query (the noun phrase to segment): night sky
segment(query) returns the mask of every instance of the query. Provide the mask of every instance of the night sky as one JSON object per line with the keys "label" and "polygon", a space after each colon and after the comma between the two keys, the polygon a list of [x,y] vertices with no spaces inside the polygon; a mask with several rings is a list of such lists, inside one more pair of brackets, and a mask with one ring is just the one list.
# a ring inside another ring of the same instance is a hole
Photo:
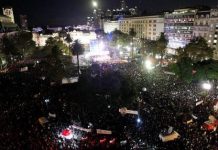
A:
{"label": "night sky", "polygon": [[[14,12],[18,23],[18,14],[24,14],[28,15],[30,25],[66,25],[81,24],[85,23],[86,18],[91,12],[92,14],[92,9],[91,0],[0,0],[0,7],[5,5],[14,7]],[[188,6],[201,5],[206,5],[214,7],[218,4],[218,0],[127,0],[128,6],[138,6],[142,12],[144,9],[148,12],[159,12],[163,10],[171,10],[175,8],[179,8]],[[120,0],[99,0],[100,6],[104,9],[120,8]]]}

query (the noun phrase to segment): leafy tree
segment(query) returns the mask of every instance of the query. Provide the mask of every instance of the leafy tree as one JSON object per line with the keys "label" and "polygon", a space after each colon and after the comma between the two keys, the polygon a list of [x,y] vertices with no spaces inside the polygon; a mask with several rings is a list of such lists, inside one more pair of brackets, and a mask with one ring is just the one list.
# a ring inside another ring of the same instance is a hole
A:
{"label": "leafy tree", "polygon": [[53,48],[57,50],[57,49],[61,51],[58,52],[59,55],[62,55],[62,53],[66,53],[68,51],[68,47],[63,43],[63,41],[57,38],[49,37],[46,42],[46,44],[44,48],[43,47],[42,51],[47,58],[47,56],[58,57],[55,55],[57,54],[52,52]]}
{"label": "leafy tree", "polygon": [[19,56],[21,55],[18,50],[15,46],[14,40],[10,37],[4,36],[2,40],[2,52],[6,57],[6,59],[9,64],[12,63],[13,63],[13,57],[15,56]]}
{"label": "leafy tree", "polygon": [[57,60],[58,59],[60,59],[60,57],[62,54],[60,47],[57,46],[59,45],[54,45],[56,46],[52,47],[51,52],[52,52],[52,56]]}
{"label": "leafy tree", "polygon": [[134,43],[133,45],[134,40],[133,42],[135,35],[136,37],[136,31],[135,33],[134,28],[130,28],[129,34],[131,38],[132,42],[132,48],[131,52],[132,58],[133,60],[133,49]]}
{"label": "leafy tree", "polygon": [[3,67],[6,63],[6,56],[2,53],[0,53],[0,66],[2,69],[2,65]]}
{"label": "leafy tree", "polygon": [[67,54],[70,54],[70,50],[71,44],[73,41],[73,40],[70,35],[71,34],[67,34],[66,38],[65,39],[66,43],[67,42],[69,46],[69,52],[68,50]]}
{"label": "leafy tree", "polygon": [[207,43],[205,39],[201,37],[198,37],[192,40],[191,41],[184,49],[184,51],[188,56],[189,57],[194,61],[197,62],[197,61],[201,61],[203,60],[212,58],[213,54],[213,48],[210,48]]}
{"label": "leafy tree", "polygon": [[73,41],[70,35],[71,34],[67,34],[67,35],[65,39],[65,40],[70,46],[70,43],[74,42]]}
{"label": "leafy tree", "polygon": [[144,41],[143,39],[143,47],[142,51],[144,51],[142,53],[152,54],[154,57],[157,53],[156,54],[157,50],[156,52],[157,45],[157,42],[152,40],[145,39]]}
{"label": "leafy tree", "polygon": [[174,72],[178,76],[182,79],[186,81],[189,81],[189,83],[192,79],[193,62],[189,57],[188,57],[184,57],[182,58],[175,64],[170,64],[169,67],[170,71]]}
{"label": "leafy tree", "polygon": [[33,33],[29,32],[22,31],[18,33],[14,38],[15,42],[15,46],[19,52],[21,55],[22,53],[23,58],[25,58],[30,57],[33,53],[33,52],[36,48],[35,43],[32,39],[32,34]]}
{"label": "leafy tree", "polygon": [[106,36],[107,40],[108,41],[109,41],[111,46],[116,47],[118,45],[125,45],[129,44],[129,36],[126,34],[118,30],[116,30],[114,31]]}
{"label": "leafy tree", "polygon": [[84,52],[84,48],[83,47],[78,40],[75,40],[75,44],[74,42],[72,49],[72,54],[77,56],[77,60],[78,74],[79,75],[80,68],[79,63],[79,55],[82,55]]}
{"label": "leafy tree", "polygon": [[196,72],[194,75],[194,78],[197,80],[206,80],[210,79],[212,80],[216,79],[217,81],[218,77],[218,62],[213,60],[205,60],[207,61],[198,62],[194,64],[194,68]]}
{"label": "leafy tree", "polygon": [[62,38],[68,37],[67,36],[67,32],[64,30],[63,30],[59,32],[59,37]]}
{"label": "leafy tree", "polygon": [[156,42],[156,52],[161,55],[161,64],[163,61],[163,57],[165,53],[168,42],[168,41],[165,37],[164,33],[161,33],[160,37],[159,38]]}

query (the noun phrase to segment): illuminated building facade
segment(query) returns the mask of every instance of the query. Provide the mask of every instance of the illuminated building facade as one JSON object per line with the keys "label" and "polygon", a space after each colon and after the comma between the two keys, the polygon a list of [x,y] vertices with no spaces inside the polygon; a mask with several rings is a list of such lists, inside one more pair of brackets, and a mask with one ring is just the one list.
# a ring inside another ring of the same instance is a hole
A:
{"label": "illuminated building facade", "polygon": [[11,7],[6,7],[8,8],[3,8],[3,15],[0,15],[0,32],[7,32],[16,31],[18,28],[17,24],[14,23],[14,19],[13,10]]}
{"label": "illuminated building facade", "polygon": [[172,13],[166,12],[164,16],[164,30],[165,34],[169,41],[168,46],[169,48],[176,49],[180,47],[183,47],[188,44],[193,37],[194,24],[195,18],[197,11],[196,9],[192,9],[186,8],[188,9],[178,9],[173,11]]}
{"label": "illuminated building facade", "polygon": [[105,21],[104,24],[104,32],[106,33],[110,33],[114,31],[115,30],[119,30],[120,28],[119,29],[120,25],[119,27],[119,21]]}
{"label": "illuminated building facade", "polygon": [[12,23],[16,23],[15,22],[14,16],[13,9],[12,7],[4,7],[2,8],[3,12],[3,15],[10,17]]}
{"label": "illuminated building facade", "polygon": [[[89,45],[92,40],[96,40],[97,38],[96,34],[95,32],[85,31],[87,32],[83,31],[79,31],[73,30],[75,31],[69,32],[68,33],[71,37],[74,40],[78,40],[82,43],[80,44]],[[59,36],[58,32],[55,32],[51,34],[42,34],[35,32],[33,32],[33,41],[35,41],[37,47],[38,46],[45,46],[46,42],[49,37],[57,37]]]}
{"label": "illuminated building facade", "polygon": [[210,10],[206,10],[208,11],[198,11],[196,15],[195,16],[194,26],[193,31],[193,37],[202,37],[206,39],[207,41],[209,33],[209,28],[210,14]]}
{"label": "illuminated building facade", "polygon": [[210,13],[209,26],[209,32],[208,43],[211,47],[215,48],[214,55],[214,59],[218,60],[218,8],[214,9],[211,9]]}
{"label": "illuminated building facade", "polygon": [[156,15],[154,16],[150,16],[134,17],[126,18],[119,20],[120,25],[119,29],[124,33],[129,34],[130,29],[133,28],[136,33],[136,38],[139,38],[153,40],[157,40],[161,33],[162,32],[164,32],[164,20],[163,16]]}

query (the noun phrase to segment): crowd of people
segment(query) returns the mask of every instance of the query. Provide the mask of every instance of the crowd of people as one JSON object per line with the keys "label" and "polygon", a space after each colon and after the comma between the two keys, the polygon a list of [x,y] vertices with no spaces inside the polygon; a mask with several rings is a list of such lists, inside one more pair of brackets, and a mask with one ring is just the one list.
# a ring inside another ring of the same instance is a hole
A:
{"label": "crowd of people", "polygon": [[[218,149],[218,133],[202,130],[201,125],[207,120],[209,115],[217,116],[213,109],[213,101],[218,98],[217,93],[216,81],[211,81],[212,87],[208,92],[201,88],[201,81],[188,83],[181,80],[177,77],[173,75],[165,74],[162,67],[156,68],[152,70],[146,70],[142,66],[135,63],[125,63],[121,64],[94,64],[90,67],[83,70],[78,83],[67,85],[51,85],[49,80],[37,75],[30,71],[19,73],[19,72],[3,74],[0,75],[0,85],[1,89],[0,96],[0,111],[2,115],[0,117],[0,149],[140,149],[191,149],[195,150],[208,149]],[[92,124],[91,130],[100,129],[111,130],[113,134],[110,136],[100,136],[94,133],[85,135],[83,132],[84,137],[88,137],[88,141],[71,140],[63,139],[60,135],[61,131],[73,124],[87,128],[90,123]],[[171,127],[180,134],[180,138],[174,141],[165,143],[159,139],[159,134],[165,129]],[[117,110],[122,107],[127,107],[130,109],[139,111],[139,115],[121,115]],[[105,144],[101,145],[99,142],[103,138],[116,139],[115,145]],[[184,124],[184,120],[188,117],[193,115],[197,117],[191,125]],[[42,126],[38,121],[38,117],[44,117],[48,119],[48,123]],[[203,104],[196,106],[196,102],[203,100]],[[55,114],[55,118],[48,115],[50,114]],[[139,117],[141,122],[136,122]]]}

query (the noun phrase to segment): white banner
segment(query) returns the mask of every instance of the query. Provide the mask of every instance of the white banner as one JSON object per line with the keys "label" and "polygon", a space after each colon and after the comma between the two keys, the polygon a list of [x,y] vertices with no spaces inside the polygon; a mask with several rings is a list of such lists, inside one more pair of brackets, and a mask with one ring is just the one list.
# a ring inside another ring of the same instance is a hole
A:
{"label": "white banner", "polygon": [[196,103],[196,107],[197,106],[203,103],[203,100],[199,101]]}
{"label": "white banner", "polygon": [[76,129],[87,132],[91,132],[91,129],[88,129],[74,125],[71,125],[73,126],[69,126],[71,127],[75,129]]}
{"label": "white banner", "polygon": [[138,115],[138,111],[133,110],[129,110],[125,107],[121,108],[119,110],[120,113],[125,115],[126,114]]}
{"label": "white banner", "polygon": [[97,130],[97,134],[101,134],[110,135],[112,134],[112,131],[108,130],[105,130],[97,129],[96,132]]}

